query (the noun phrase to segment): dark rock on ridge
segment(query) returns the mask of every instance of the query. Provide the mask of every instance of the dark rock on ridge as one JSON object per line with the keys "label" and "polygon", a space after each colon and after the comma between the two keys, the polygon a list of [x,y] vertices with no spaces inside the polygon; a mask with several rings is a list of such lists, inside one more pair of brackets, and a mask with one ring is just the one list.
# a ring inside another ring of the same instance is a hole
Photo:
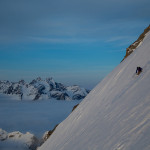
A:
{"label": "dark rock on ridge", "polygon": [[123,60],[122,61],[128,57],[140,44],[143,40],[146,35],[150,30],[150,24],[139,37],[137,40],[126,49],[126,54]]}

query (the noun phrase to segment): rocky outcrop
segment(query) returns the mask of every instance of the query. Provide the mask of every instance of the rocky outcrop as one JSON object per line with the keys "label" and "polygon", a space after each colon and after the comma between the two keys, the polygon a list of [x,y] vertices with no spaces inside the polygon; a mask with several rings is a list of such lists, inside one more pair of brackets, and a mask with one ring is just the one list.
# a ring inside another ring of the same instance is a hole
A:
{"label": "rocky outcrop", "polygon": [[123,60],[127,58],[136,48],[140,45],[146,35],[150,30],[150,24],[139,37],[137,40],[126,49],[126,54]]}
{"label": "rocky outcrop", "polygon": [[53,128],[54,129],[46,132],[45,131],[45,135],[44,133],[42,140],[43,138],[43,143],[50,137],[55,130],[59,124],[58,124]]}
{"label": "rocky outcrop", "polygon": [[69,100],[70,99],[67,93],[66,93],[59,91],[52,91],[51,93],[51,97],[56,99],[59,100]]}
{"label": "rocky outcrop", "polygon": [[76,85],[72,86],[66,86],[61,83],[58,83],[53,80],[53,78],[48,78],[44,80],[39,77],[38,78],[33,80],[29,83],[27,83],[23,80],[19,81],[19,82],[1,81],[0,82],[0,93],[6,94],[10,96],[18,96],[19,99],[24,100],[32,100],[47,99],[66,100],[80,100],[84,98],[89,92],[89,90],[82,88]]}
{"label": "rocky outcrop", "polygon": [[78,104],[74,106],[72,110],[72,112],[77,108],[79,104]]}

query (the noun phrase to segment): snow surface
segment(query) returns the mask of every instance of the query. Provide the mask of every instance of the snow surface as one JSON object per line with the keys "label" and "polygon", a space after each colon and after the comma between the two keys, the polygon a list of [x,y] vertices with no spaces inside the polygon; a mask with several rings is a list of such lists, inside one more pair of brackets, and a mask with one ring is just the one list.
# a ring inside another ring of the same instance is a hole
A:
{"label": "snow surface", "polygon": [[[38,150],[149,150],[150,148],[150,32],[148,32],[141,45],[117,67],[98,85],[93,89],[90,93],[81,103],[73,113],[57,127],[55,131],[52,135]],[[138,76],[135,75],[136,67],[139,66],[143,68],[143,72]]]}
{"label": "snow surface", "polygon": [[55,125],[63,121],[71,112],[74,106],[80,102],[81,101],[61,101],[53,100],[33,101],[19,101],[14,99],[13,102],[10,98],[12,97],[4,95],[0,95],[0,128],[7,131],[8,132],[19,131],[23,133],[29,132],[34,134],[36,137],[41,138],[45,132],[53,129]]}

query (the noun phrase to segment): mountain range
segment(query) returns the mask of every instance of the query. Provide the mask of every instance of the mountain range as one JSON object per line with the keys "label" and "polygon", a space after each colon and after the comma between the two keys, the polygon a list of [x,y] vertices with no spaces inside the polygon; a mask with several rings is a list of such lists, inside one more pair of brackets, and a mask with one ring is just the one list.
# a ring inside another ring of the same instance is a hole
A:
{"label": "mountain range", "polygon": [[16,97],[21,100],[32,100],[47,99],[66,100],[80,100],[86,97],[87,95],[90,91],[84,88],[82,88],[76,85],[70,86],[66,86],[61,83],[59,83],[55,82],[53,78],[41,79],[39,76],[38,78],[33,80],[29,83],[28,83],[23,80],[18,81],[20,82],[1,81],[0,82],[0,93],[3,94],[11,96],[16,98]]}

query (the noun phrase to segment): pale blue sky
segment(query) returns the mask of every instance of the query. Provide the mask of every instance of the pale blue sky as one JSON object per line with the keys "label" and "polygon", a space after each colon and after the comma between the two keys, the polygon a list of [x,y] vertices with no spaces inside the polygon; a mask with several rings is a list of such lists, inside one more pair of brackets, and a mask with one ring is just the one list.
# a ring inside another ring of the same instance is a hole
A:
{"label": "pale blue sky", "polygon": [[89,0],[31,0],[1,0],[0,3],[0,74],[0,80],[7,80],[16,81],[23,78],[28,81],[39,76],[44,77],[52,77],[57,81],[67,84],[78,84],[85,87],[90,88],[94,87],[102,79],[116,66],[119,64],[125,54],[126,49],[130,44],[136,40],[139,35],[149,24],[150,17],[149,0]]}

